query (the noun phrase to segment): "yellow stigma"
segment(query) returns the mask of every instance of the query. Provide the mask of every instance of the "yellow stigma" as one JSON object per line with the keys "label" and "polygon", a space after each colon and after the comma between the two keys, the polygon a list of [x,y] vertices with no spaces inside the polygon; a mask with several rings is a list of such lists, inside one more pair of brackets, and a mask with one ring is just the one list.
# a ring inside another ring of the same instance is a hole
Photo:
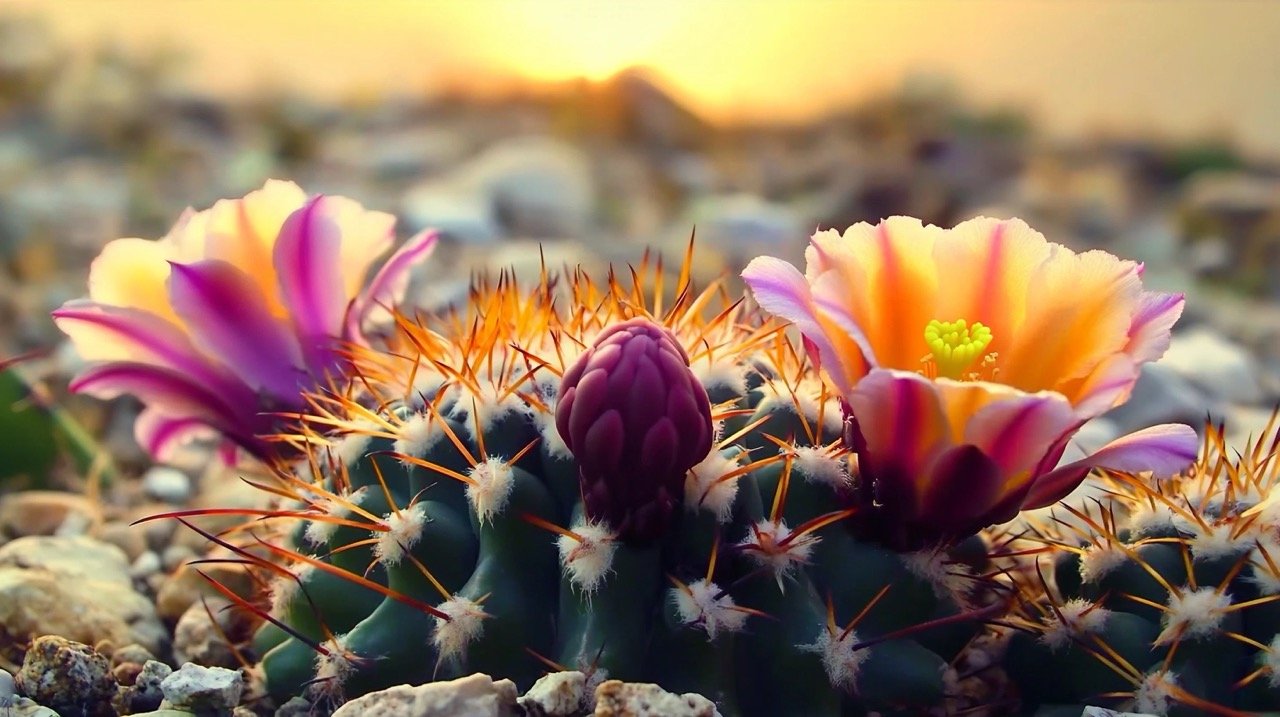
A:
{"label": "yellow stigma", "polygon": [[963,318],[952,322],[943,322],[935,319],[929,322],[924,331],[925,340],[930,352],[929,358],[936,368],[936,376],[962,380],[965,371],[985,350],[992,340],[992,334],[989,328],[979,322],[974,322],[970,327]]}

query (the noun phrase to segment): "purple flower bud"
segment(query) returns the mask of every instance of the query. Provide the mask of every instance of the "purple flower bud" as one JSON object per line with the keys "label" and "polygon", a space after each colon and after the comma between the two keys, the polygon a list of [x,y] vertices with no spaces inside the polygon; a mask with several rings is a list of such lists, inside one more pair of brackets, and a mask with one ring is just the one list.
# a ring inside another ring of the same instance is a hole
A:
{"label": "purple flower bud", "polygon": [[557,430],[577,461],[585,511],[589,519],[605,521],[626,543],[651,543],[665,531],[682,498],[685,473],[710,453],[713,429],[707,392],[689,369],[688,355],[669,331],[648,319],[636,318],[609,327],[563,376],[556,415]]}

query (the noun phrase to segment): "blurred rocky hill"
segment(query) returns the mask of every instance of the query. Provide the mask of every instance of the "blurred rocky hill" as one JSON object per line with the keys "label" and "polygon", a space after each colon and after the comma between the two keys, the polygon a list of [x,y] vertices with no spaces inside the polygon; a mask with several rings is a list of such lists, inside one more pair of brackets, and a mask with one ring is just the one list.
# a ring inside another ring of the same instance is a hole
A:
{"label": "blurred rocky hill", "polygon": [[1122,423],[1250,412],[1258,419],[1278,396],[1271,378],[1280,362],[1280,165],[1238,153],[1228,137],[1175,143],[1141,136],[1099,136],[1068,142],[1050,140],[1017,108],[975,108],[949,83],[921,78],[865,103],[805,124],[714,124],[699,117],[643,70],[629,70],[604,81],[519,86],[509,92],[476,94],[464,87],[431,96],[365,97],[327,105],[281,88],[227,101],[183,82],[183,53],[168,47],[138,56],[104,45],[87,52],[61,47],[37,20],[0,16],[0,357],[58,342],[47,311],[82,291],[89,263],[104,243],[119,236],[160,237],[183,208],[243,194],[270,177],[291,178],[309,191],[342,193],[401,217],[401,237],[428,225],[442,229],[447,241],[414,285],[418,302],[436,305],[463,299],[469,275],[483,269],[512,268],[520,277],[536,277],[540,259],[589,267],[637,260],[647,246],[678,258],[696,227],[700,271],[706,279],[737,268],[764,251],[801,262],[805,237],[814,230],[904,213],[945,226],[977,214],[1022,217],[1053,240],[1078,248],[1099,247],[1146,262],[1149,285],[1192,292],[1171,367],[1146,383],[1152,415],[1120,417]]}

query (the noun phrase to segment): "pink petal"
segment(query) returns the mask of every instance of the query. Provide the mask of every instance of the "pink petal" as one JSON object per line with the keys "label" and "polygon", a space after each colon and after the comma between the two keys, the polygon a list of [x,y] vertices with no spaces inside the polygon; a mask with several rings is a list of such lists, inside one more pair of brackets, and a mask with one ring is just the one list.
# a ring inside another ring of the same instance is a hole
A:
{"label": "pink petal", "polygon": [[374,312],[384,306],[393,306],[401,300],[409,282],[411,271],[421,262],[426,260],[437,245],[439,234],[433,230],[424,230],[407,241],[387,260],[375,275],[367,289],[361,292],[354,300],[347,315],[347,336],[362,341],[362,327]]}
{"label": "pink petal", "polygon": [[340,336],[347,299],[342,290],[341,244],[342,238],[339,226],[329,215],[324,196],[313,199],[286,218],[275,245],[273,260],[284,303],[289,309],[299,335],[307,339],[308,344],[323,342],[326,338]]}
{"label": "pink petal", "polygon": [[1157,360],[1163,356],[1170,344],[1172,328],[1182,314],[1185,304],[1185,296],[1179,293],[1146,292],[1142,295],[1129,332],[1129,341],[1125,351],[1132,356],[1135,363],[1140,364]]}
{"label": "pink petal", "polygon": [[153,407],[142,410],[135,422],[134,431],[135,438],[154,460],[164,462],[171,459],[176,449],[186,442],[217,437],[217,431],[210,427],[206,421],[198,417],[184,416],[171,416]]}
{"label": "pink petal", "polygon": [[750,262],[741,274],[745,282],[750,288],[756,301],[765,311],[794,324],[816,351],[819,363],[831,378],[840,394],[846,396],[851,393],[853,386],[844,367],[847,362],[843,360],[815,314],[809,285],[803,274],[787,262],[771,257],[757,257]]}
{"label": "pink petal", "polygon": [[242,425],[246,416],[253,417],[257,409],[256,402],[243,403],[234,396],[222,396],[187,375],[173,370],[152,365],[124,362],[115,362],[88,369],[70,382],[70,391],[84,393],[109,401],[123,395],[133,395],[153,409],[174,416],[198,417],[228,433],[253,433],[252,426]]}
{"label": "pink petal", "polygon": [[187,265],[174,263],[169,284],[173,306],[192,331],[192,340],[206,353],[217,357],[254,390],[266,392],[291,404],[296,403],[303,374],[299,348],[288,327],[270,315],[263,292],[250,277],[229,263],[218,260],[208,260]]}
{"label": "pink petal", "polygon": [[1024,502],[1023,509],[1034,509],[1053,504],[1067,495],[1095,468],[1120,472],[1135,473],[1151,471],[1156,478],[1168,477],[1187,469],[1196,459],[1200,443],[1193,429],[1183,424],[1161,424],[1128,435],[1111,442],[1090,456],[1058,468],[1042,476],[1037,481]]}
{"label": "pink petal", "polygon": [[1067,393],[1074,396],[1075,412],[1083,421],[1098,416],[1128,400],[1138,379],[1139,367],[1128,353],[1118,353],[1110,356],[1092,370],[1090,374],[1073,387],[1063,387]]}
{"label": "pink petal", "polygon": [[1034,394],[1017,394],[995,400],[979,408],[966,423],[964,442],[976,446],[999,466],[1002,473],[1009,479],[1029,474],[1041,463],[1047,453],[1064,434],[1075,429],[1080,422],[1066,398],[1054,392],[1042,392]]}
{"label": "pink petal", "polygon": [[155,364],[191,375],[207,385],[222,385],[235,380],[210,364],[181,329],[161,317],[139,309],[102,305],[83,300],[73,300],[51,313],[55,324],[71,338],[81,356],[87,361],[130,361]]}
{"label": "pink petal", "polygon": [[922,483],[926,480],[930,468],[940,453],[953,444],[947,419],[934,384],[922,376],[911,372],[877,369],[867,374],[856,386],[848,398],[851,413],[857,422],[866,450],[859,455],[859,462],[869,462],[873,473],[892,467],[892,472]]}

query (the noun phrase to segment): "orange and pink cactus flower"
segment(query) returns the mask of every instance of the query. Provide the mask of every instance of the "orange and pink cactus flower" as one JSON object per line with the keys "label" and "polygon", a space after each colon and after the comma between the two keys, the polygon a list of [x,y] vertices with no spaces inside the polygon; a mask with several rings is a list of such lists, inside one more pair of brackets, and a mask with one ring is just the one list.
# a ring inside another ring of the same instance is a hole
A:
{"label": "orange and pink cactus flower", "polygon": [[73,380],[71,389],[106,399],[131,393],[146,405],[134,428],[139,443],[161,461],[183,440],[196,436],[222,437],[226,456],[233,459],[236,447],[262,459],[274,453],[262,437],[279,425],[279,414],[303,409],[303,392],[317,388],[343,366],[343,346],[367,343],[364,328],[403,296],[412,268],[430,254],[437,235],[424,231],[405,242],[370,279],[367,275],[378,258],[393,247],[395,218],[389,214],[367,210],[351,199],[335,196],[308,196],[294,183],[273,180],[242,198],[219,201],[205,211],[187,210],[163,239],[121,238],[108,243],[89,268],[89,298],[72,300],[53,312],[53,319],[90,366]]}
{"label": "orange and pink cactus flower", "polygon": [[847,443],[856,454],[859,474],[851,495],[857,532],[902,550],[964,538],[990,525],[1009,521],[1021,510],[1047,506],[1067,496],[1094,468],[1168,475],[1185,469],[1197,456],[1197,437],[1189,426],[1167,424],[1142,430],[1117,440],[1078,462],[1058,466],[1068,442],[1084,422],[1128,400],[1142,364],[1161,358],[1185,303],[1183,295],[1143,290],[1143,266],[1102,251],[1075,252],[1049,241],[1022,221],[976,218],[946,230],[906,217],[892,217],[875,226],[861,222],[842,233],[822,230],[811,237],[805,274],[786,262],[770,257],[755,258],[742,274],[761,308],[795,325],[828,384],[844,399]]}

